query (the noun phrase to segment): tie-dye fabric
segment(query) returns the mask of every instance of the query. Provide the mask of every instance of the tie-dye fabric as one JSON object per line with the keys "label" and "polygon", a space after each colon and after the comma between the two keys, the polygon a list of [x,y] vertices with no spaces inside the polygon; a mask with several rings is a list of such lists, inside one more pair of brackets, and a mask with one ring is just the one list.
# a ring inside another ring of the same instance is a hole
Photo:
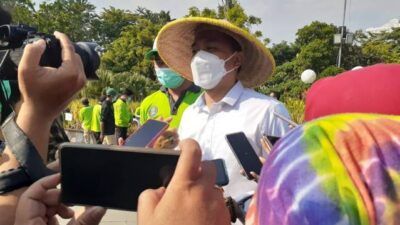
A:
{"label": "tie-dye fabric", "polygon": [[344,114],[323,118],[313,121],[295,129],[278,143],[264,165],[258,190],[251,204],[247,215],[246,224],[253,225],[387,225],[400,224],[400,117],[362,114]]}

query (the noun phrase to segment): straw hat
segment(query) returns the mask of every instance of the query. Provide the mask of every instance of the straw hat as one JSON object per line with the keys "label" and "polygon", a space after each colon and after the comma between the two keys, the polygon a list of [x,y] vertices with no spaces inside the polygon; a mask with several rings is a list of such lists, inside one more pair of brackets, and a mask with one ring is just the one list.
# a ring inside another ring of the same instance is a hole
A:
{"label": "straw hat", "polygon": [[194,43],[196,30],[200,24],[209,28],[214,29],[224,33],[232,37],[239,43],[244,54],[244,60],[238,75],[238,79],[242,82],[244,86],[250,88],[258,86],[264,83],[272,74],[275,68],[275,62],[273,57],[267,48],[255,37],[248,32],[224,20],[213,19],[200,17],[190,17],[176,20],[165,25],[158,34],[157,41],[157,47],[159,55],[167,65],[187,79],[193,81],[191,69],[190,65],[192,57],[192,44]]}

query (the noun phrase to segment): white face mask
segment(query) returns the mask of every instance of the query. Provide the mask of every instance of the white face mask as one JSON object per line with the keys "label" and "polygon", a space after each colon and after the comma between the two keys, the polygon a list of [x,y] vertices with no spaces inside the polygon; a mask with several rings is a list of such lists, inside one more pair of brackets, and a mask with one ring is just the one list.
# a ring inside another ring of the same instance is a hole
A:
{"label": "white face mask", "polygon": [[235,68],[227,72],[225,68],[225,63],[233,57],[236,53],[236,52],[231,55],[228,59],[224,60],[215,55],[205,51],[201,50],[196,53],[192,59],[191,63],[191,67],[193,78],[194,83],[198,86],[206,90],[210,90],[217,86],[223,77],[230,72],[236,69]]}

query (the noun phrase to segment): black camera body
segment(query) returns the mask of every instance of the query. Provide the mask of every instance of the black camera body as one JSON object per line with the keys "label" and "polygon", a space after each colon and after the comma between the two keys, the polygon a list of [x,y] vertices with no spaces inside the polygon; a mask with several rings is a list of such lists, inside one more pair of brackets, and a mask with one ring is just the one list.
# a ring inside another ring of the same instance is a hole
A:
{"label": "black camera body", "polygon": [[[18,70],[18,66],[22,56],[24,48],[27,44],[32,43],[39,39],[45,40],[46,44],[46,48],[40,60],[40,65],[57,68],[61,66],[62,61],[61,54],[61,48],[59,40],[53,35],[46,34],[37,32],[37,29],[24,25],[4,25],[0,27],[0,79],[11,80],[17,79]],[[87,79],[97,79],[96,71],[100,64],[100,58],[99,54],[101,49],[95,42],[79,42],[73,44],[76,52],[81,58]]]}

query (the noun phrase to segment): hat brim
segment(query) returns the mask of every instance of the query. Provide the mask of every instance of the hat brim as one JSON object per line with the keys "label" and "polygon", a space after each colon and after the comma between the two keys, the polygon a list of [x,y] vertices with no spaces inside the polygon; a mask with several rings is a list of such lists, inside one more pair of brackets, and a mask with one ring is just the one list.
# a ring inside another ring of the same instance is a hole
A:
{"label": "hat brim", "polygon": [[172,69],[180,74],[187,79],[193,81],[190,64],[193,56],[192,50],[192,46],[195,40],[195,36],[196,30],[199,25],[206,25],[226,34],[232,37],[240,44],[244,57],[240,70],[238,73],[238,78],[243,84],[246,87],[252,88],[261,85],[266,82],[268,78],[272,75],[275,69],[275,62],[271,53],[258,39],[248,32],[228,22],[229,21],[200,17],[190,17],[176,20],[165,25],[160,31],[158,35],[157,47],[159,55],[166,64]]}
{"label": "hat brim", "polygon": [[156,59],[154,58],[158,56],[158,51],[154,49],[153,49],[149,51],[145,54],[145,59],[147,60],[151,60]]}

